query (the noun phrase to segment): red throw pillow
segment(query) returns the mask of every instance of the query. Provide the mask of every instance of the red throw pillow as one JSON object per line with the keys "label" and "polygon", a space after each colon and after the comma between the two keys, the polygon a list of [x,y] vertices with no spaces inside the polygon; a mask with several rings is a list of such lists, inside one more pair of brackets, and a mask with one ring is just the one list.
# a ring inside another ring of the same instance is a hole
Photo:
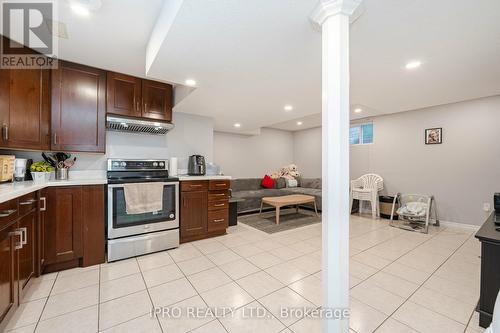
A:
{"label": "red throw pillow", "polygon": [[270,177],[267,174],[263,179],[261,183],[261,186],[265,188],[270,189],[274,188],[274,180]]}

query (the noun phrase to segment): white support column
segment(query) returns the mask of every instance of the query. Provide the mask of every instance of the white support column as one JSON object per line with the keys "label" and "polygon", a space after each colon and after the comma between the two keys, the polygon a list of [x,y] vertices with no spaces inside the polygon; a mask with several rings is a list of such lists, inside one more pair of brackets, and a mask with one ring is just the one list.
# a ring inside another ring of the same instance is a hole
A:
{"label": "white support column", "polygon": [[[328,309],[345,309],[349,308],[349,156],[349,121],[350,113],[349,90],[349,19],[362,0],[321,0],[311,18],[321,27],[322,33],[322,193],[322,251],[323,308]],[[323,320],[323,333],[349,333],[349,319],[341,320]]]}

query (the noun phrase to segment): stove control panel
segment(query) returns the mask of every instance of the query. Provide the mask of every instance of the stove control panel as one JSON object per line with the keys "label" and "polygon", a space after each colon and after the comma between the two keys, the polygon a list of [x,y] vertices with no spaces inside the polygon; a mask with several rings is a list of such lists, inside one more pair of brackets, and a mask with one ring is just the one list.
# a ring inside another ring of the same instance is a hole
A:
{"label": "stove control panel", "polygon": [[134,160],[112,159],[108,159],[108,171],[131,171],[138,170],[136,171],[149,170],[167,170],[167,160]]}

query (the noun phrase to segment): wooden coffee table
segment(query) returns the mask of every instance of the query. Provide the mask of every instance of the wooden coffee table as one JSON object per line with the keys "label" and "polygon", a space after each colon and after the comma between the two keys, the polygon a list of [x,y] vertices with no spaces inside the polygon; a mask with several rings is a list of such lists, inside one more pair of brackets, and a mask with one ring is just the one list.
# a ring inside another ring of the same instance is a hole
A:
{"label": "wooden coffee table", "polygon": [[276,208],[276,224],[279,224],[280,208],[286,206],[296,206],[296,212],[299,213],[299,204],[304,204],[313,203],[316,216],[319,216],[317,210],[316,202],[314,196],[298,194],[294,195],[290,195],[274,197],[266,197],[262,198],[260,210],[260,214],[262,213],[262,209],[264,204],[272,206]]}

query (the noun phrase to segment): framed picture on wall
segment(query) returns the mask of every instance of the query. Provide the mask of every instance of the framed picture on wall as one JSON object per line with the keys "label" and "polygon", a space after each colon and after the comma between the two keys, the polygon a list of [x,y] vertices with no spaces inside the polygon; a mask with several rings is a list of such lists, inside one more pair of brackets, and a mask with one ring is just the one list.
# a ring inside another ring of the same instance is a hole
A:
{"label": "framed picture on wall", "polygon": [[442,144],[442,128],[431,128],[425,130],[425,144]]}

